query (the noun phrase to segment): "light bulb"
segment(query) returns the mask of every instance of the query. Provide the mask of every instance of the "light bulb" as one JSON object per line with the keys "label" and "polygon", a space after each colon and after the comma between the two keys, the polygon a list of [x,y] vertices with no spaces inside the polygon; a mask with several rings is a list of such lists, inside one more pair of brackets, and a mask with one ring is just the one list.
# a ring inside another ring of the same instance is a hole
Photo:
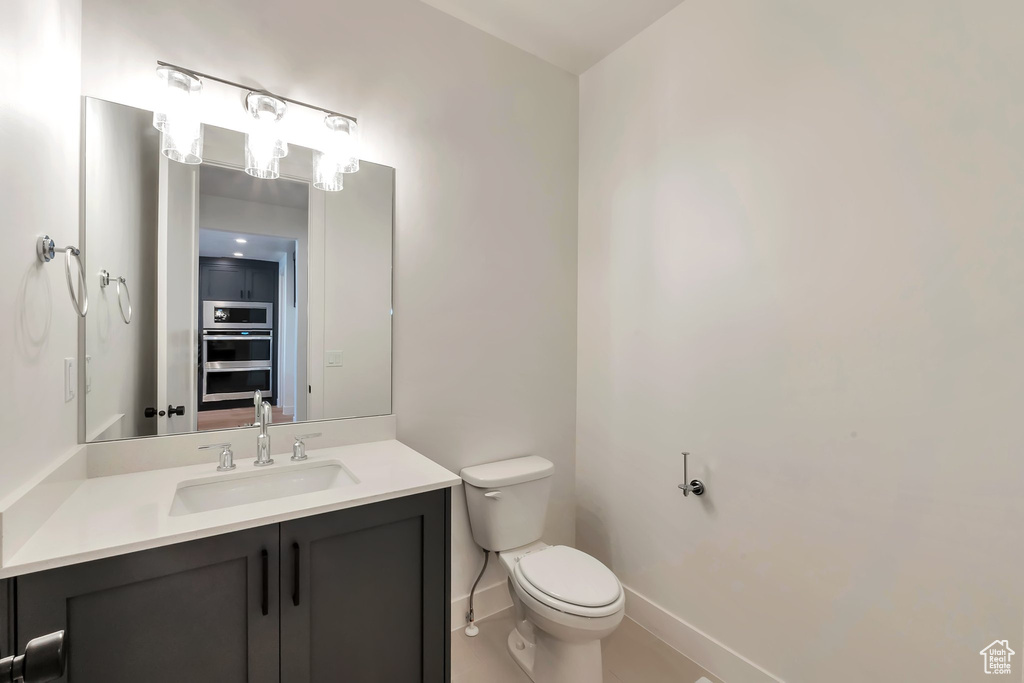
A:
{"label": "light bulb", "polygon": [[326,191],[339,191],[343,189],[344,181],[343,174],[356,172],[359,168],[358,149],[358,126],[354,120],[341,115],[328,115],[325,119],[325,131],[323,135],[323,141],[319,149],[314,150],[313,157],[314,187]]}
{"label": "light bulb", "polygon": [[280,159],[288,154],[287,144],[280,136],[280,128],[279,123],[286,111],[287,106],[285,102],[269,95],[250,92],[246,99],[246,107],[252,118],[245,140],[245,170],[248,175],[264,179],[277,179],[280,175]]}

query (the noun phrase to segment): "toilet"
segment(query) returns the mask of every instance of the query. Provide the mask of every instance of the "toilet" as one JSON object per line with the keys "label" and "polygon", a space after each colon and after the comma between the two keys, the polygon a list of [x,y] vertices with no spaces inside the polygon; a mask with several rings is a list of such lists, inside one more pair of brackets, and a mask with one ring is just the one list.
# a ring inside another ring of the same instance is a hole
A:
{"label": "toilet", "polygon": [[529,456],[464,468],[460,473],[464,482],[473,537],[478,545],[496,553],[506,574],[515,611],[516,625],[508,637],[508,647],[512,656],[534,683],[602,683],[601,641],[617,628],[624,616],[625,596],[621,584],[613,572],[596,559],[574,548],[558,545],[550,546],[539,540],[543,534],[554,464],[544,458]]}

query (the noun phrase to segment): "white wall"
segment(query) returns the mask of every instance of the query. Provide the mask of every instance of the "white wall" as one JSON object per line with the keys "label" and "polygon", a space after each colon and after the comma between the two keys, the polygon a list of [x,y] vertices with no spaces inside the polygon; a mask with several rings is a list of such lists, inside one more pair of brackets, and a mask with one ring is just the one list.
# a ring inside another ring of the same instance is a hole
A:
{"label": "white wall", "polygon": [[[577,148],[578,79],[415,0],[344,1],[299,5],[275,2],[185,0],[171,4],[156,0],[86,0],[83,23],[83,87],[85,94],[152,109],[148,87],[157,58],[241,81],[360,117],[366,159],[396,167],[396,232],[394,358],[394,411],[399,417],[399,438],[453,471],[474,463],[529,453],[547,456],[559,465],[548,540],[573,540]],[[453,594],[467,593],[481,558],[471,544],[461,492],[456,491],[454,539]],[[223,118],[241,114],[237,92],[223,98]]]}
{"label": "white wall", "polygon": [[0,206],[3,212],[0,230],[4,246],[0,251],[0,316],[5,322],[0,333],[0,385],[7,388],[7,398],[0,413],[0,431],[5,439],[0,454],[0,499],[77,443],[77,400],[64,402],[63,357],[77,357],[77,319],[64,282],[63,261],[43,265],[35,257],[35,240],[46,232],[62,246],[78,242],[79,101],[81,4],[76,0],[20,0],[4,4],[0,33],[0,143],[4,163],[0,163]]}
{"label": "white wall", "polygon": [[[282,330],[278,353],[279,375],[279,399],[286,413],[301,421],[306,419],[305,400],[305,386],[298,396],[302,399],[296,412],[297,382],[298,378],[297,365],[300,359],[298,344],[298,319],[297,262],[297,242],[288,253],[284,253],[279,260],[279,304],[282,308],[279,312]],[[301,357],[302,366],[306,363],[306,350],[303,346]]]}
{"label": "white wall", "polygon": [[[86,321],[87,390],[85,441],[153,435],[157,433],[158,419],[144,417],[143,407],[156,405],[156,330],[157,196],[159,168],[159,138],[150,113],[91,100],[85,103],[84,214],[83,257],[92,297]],[[124,324],[115,281],[101,289],[98,274],[101,269],[126,279],[121,303],[132,308],[131,324]]]}
{"label": "white wall", "polygon": [[304,242],[308,238],[307,210],[212,195],[200,194],[199,227],[205,229],[289,238]]}
{"label": "white wall", "polygon": [[[915,0],[847,3],[783,0],[767,3],[689,0],[581,77],[579,288],[578,535],[581,546],[607,560],[626,584],[789,683],[984,680],[979,650],[998,637],[1021,651],[1024,550],[1024,461],[1018,441],[1024,404],[1024,127],[1023,4],[1009,0]],[[710,489],[702,499],[681,496],[681,450],[692,451],[693,471]]]}

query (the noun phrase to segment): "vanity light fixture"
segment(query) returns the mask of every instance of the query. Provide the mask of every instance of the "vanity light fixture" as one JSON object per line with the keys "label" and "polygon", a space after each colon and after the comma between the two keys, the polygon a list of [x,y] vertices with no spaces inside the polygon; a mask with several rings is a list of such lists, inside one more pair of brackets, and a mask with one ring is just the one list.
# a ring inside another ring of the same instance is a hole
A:
{"label": "vanity light fixture", "polygon": [[313,150],[314,187],[326,191],[338,191],[343,190],[344,174],[357,172],[359,168],[358,147],[358,124],[354,119],[341,115],[328,115],[325,119],[326,132],[323,137],[324,141],[321,148]]}
{"label": "vanity light fixture", "polygon": [[174,161],[194,165],[202,163],[203,143],[203,131],[199,111],[199,105],[202,92],[202,81],[195,75],[167,65],[160,65],[156,71],[159,84],[159,102],[153,117],[153,124],[161,133],[160,148],[163,155]]}
{"label": "vanity light fixture", "polygon": [[[197,99],[202,91],[202,80],[207,79],[246,91],[245,107],[251,119],[245,137],[245,172],[252,176],[265,179],[274,179],[280,177],[280,159],[288,154],[288,144],[281,136],[280,122],[290,104],[326,114],[323,144],[313,151],[314,187],[326,191],[340,191],[343,187],[343,175],[359,171],[359,131],[357,118],[268,92],[252,90],[247,86],[215,76],[190,70],[158,60],[157,74],[163,85],[162,103],[154,116],[154,126],[161,130],[161,150],[168,158],[190,164],[202,164],[203,134]],[[238,238],[240,244],[246,241]]]}
{"label": "vanity light fixture", "polygon": [[246,98],[246,108],[252,119],[249,130],[245,135],[245,172],[254,177],[264,179],[277,179],[280,175],[280,159],[286,156],[288,152],[287,144],[280,136],[280,122],[284,116],[288,105],[282,100],[268,94],[250,91]]}

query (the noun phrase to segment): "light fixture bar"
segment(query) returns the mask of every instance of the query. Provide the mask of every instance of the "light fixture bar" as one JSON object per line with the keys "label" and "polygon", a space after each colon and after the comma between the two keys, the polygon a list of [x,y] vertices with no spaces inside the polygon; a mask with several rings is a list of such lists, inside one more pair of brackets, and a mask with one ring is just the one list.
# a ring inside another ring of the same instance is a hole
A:
{"label": "light fixture bar", "polygon": [[207,79],[240,89],[270,96],[289,103],[309,109],[322,112],[328,115],[342,117],[358,123],[356,117],[326,109],[322,107],[306,103],[258,88],[256,88],[222,78],[158,60],[157,65],[177,70],[201,79]]}

